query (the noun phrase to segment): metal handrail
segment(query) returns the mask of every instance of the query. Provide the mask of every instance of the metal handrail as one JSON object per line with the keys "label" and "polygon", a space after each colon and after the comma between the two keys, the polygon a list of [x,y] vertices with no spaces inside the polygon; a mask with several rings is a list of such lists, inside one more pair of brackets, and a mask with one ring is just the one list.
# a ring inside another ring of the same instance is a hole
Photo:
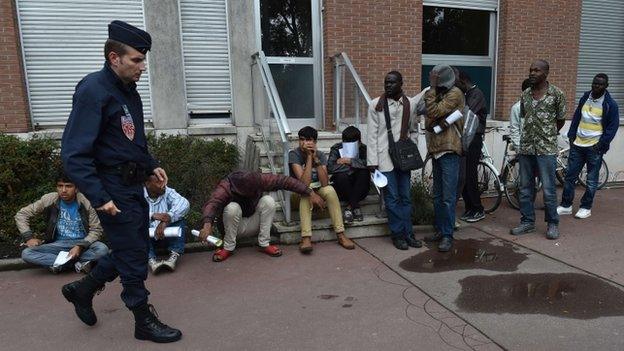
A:
{"label": "metal handrail", "polygon": [[355,123],[358,128],[360,124],[360,115],[359,113],[360,95],[364,97],[367,105],[370,105],[372,100],[361,79],[348,56],[344,51],[333,56],[334,62],[334,119],[336,126],[340,126],[341,116],[343,109],[342,102],[344,98],[344,87],[343,74],[347,73],[351,76],[355,83],[356,88],[354,97],[355,109]]}
{"label": "metal handrail", "polygon": [[289,125],[276,86],[265,55],[263,51],[260,51],[253,54],[252,58],[256,64],[258,64],[263,82],[271,107],[273,113],[275,117],[282,141],[287,143],[288,139],[287,135],[291,133]]}
{"label": "metal handrail", "polygon": [[[290,146],[288,135],[289,136],[291,132],[284,109],[265,55],[263,51],[259,51],[252,55],[252,62],[251,66],[257,65],[269,105],[279,131],[283,154],[283,164],[282,171],[284,175],[289,176],[289,169],[286,164]],[[286,223],[291,223],[291,218],[290,198],[284,189],[277,192]],[[269,162],[269,166],[273,174],[277,174],[277,167],[273,159],[274,155],[273,151],[269,144],[270,143],[269,136],[266,136],[262,125],[260,125],[261,136],[266,149]]]}
{"label": "metal handrail", "polygon": [[[360,94],[365,100],[367,105],[371,104],[372,100],[359,75],[355,69],[349,57],[344,51],[333,56],[334,62],[334,118],[335,124],[339,129],[344,108],[341,103],[344,99],[345,89],[343,75],[347,73],[351,76],[357,89],[354,91],[355,121],[356,127],[360,128]],[[385,206],[383,194],[383,190],[373,184],[376,191],[380,198],[380,204],[378,217],[385,217]]]}

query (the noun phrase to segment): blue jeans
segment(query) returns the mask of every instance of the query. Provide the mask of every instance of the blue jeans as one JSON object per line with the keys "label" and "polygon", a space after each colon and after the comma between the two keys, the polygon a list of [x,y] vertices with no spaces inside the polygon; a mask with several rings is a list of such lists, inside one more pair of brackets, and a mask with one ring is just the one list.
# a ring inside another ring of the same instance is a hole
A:
{"label": "blue jeans", "polygon": [[[23,260],[29,263],[42,266],[52,266],[56,258],[61,251],[69,251],[83,240],[64,240],[62,241],[56,241],[29,248],[23,249],[21,256]],[[81,262],[92,261],[96,260],[108,253],[108,247],[102,242],[97,241],[92,244],[80,256],[78,260]]]}
{"label": "blue jeans", "polygon": [[149,242],[149,246],[148,259],[156,258],[155,247],[158,246],[166,246],[168,251],[172,251],[177,253],[181,255],[184,251],[186,228],[186,221],[183,219],[169,224],[167,227],[182,227],[182,235],[179,237],[166,237],[160,240],[156,240],[155,238],[150,238]]}
{"label": "blue jeans", "polygon": [[448,153],[437,159],[433,158],[433,189],[434,219],[434,224],[436,228],[443,236],[453,237],[455,218],[455,211],[457,200],[457,187],[459,179],[460,156],[454,153]]}
{"label": "blue jeans", "polygon": [[534,208],[535,190],[535,174],[537,173],[542,183],[545,209],[545,222],[553,224],[559,224],[559,217],[556,210],[557,206],[557,200],[555,180],[556,166],[556,155],[519,155],[520,175],[520,201],[521,223],[535,223],[535,212]]}
{"label": "blue jeans", "polygon": [[411,172],[402,171],[395,168],[395,169],[389,172],[381,172],[387,177],[388,181],[387,186],[383,188],[383,192],[388,219],[388,223],[391,233],[392,239],[404,239],[409,236],[413,236],[413,230],[411,218],[412,212],[412,206],[410,192],[410,184]]}
{"label": "blue jeans", "polygon": [[602,154],[594,151],[592,147],[580,147],[572,144],[570,148],[568,163],[561,202],[561,206],[566,207],[570,207],[573,203],[575,187],[580,173],[584,165],[587,165],[587,173],[586,190],[582,198],[580,207],[586,209],[591,209],[593,201],[598,185],[600,169],[602,162]]}

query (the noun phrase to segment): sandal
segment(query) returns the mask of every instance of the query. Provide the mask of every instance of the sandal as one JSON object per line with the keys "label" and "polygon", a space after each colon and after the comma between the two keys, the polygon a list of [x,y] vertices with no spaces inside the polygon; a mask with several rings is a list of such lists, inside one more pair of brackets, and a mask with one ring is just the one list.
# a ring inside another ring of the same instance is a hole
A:
{"label": "sandal", "polygon": [[213,261],[216,262],[220,262],[224,261],[229,257],[231,256],[233,252],[222,248],[220,249],[218,249],[213,256]]}
{"label": "sandal", "polygon": [[267,245],[269,246],[260,249],[260,251],[272,257],[277,257],[282,255],[282,251],[280,250],[278,246],[274,245]]}

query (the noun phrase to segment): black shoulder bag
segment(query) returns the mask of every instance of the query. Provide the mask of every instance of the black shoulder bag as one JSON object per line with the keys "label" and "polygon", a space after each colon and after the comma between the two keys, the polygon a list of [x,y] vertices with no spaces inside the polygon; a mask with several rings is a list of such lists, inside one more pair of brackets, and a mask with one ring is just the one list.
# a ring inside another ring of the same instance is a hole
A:
{"label": "black shoulder bag", "polygon": [[[402,171],[409,171],[422,168],[424,164],[421,156],[419,152],[418,147],[411,139],[407,137],[407,132],[410,113],[403,113],[401,124],[401,132],[399,141],[395,142],[394,139],[390,119],[388,103],[386,97],[383,107],[387,130],[388,136],[389,151],[390,157],[394,166]],[[406,104],[407,97],[403,96],[404,102],[403,108],[409,108]]]}

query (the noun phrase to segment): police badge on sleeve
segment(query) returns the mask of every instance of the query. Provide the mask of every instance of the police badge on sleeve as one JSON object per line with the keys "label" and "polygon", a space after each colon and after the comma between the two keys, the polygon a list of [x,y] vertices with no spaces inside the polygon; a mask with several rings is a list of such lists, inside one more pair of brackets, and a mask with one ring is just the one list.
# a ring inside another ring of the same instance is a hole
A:
{"label": "police badge on sleeve", "polygon": [[122,130],[127,138],[132,141],[134,140],[135,134],[135,128],[132,117],[127,106],[123,105],[124,114],[121,117],[121,126]]}

